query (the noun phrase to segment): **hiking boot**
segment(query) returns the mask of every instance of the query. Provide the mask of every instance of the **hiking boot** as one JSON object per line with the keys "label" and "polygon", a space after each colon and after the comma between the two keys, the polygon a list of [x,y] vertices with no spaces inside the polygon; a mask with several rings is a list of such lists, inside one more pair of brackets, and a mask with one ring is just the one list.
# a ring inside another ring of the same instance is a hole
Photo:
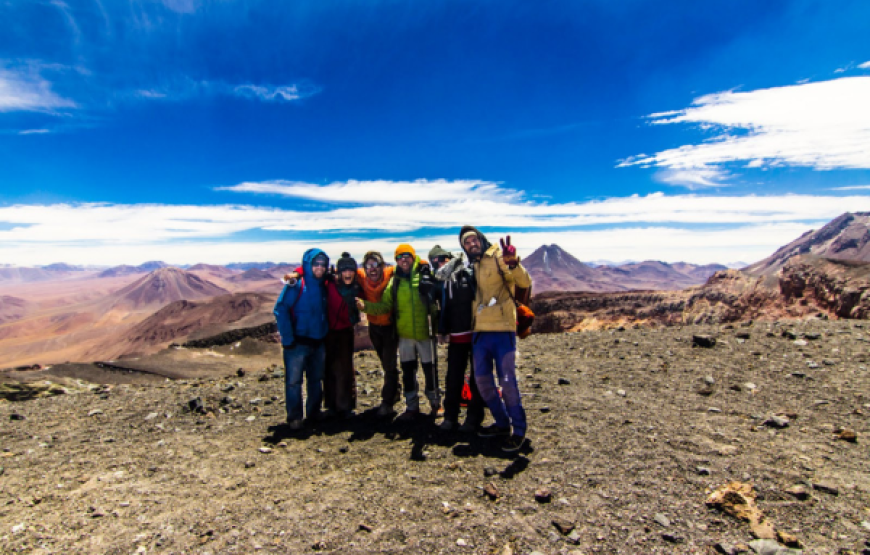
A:
{"label": "hiking boot", "polygon": [[471,420],[467,419],[461,426],[459,426],[458,430],[463,433],[474,433],[479,431],[480,425],[478,422]]}
{"label": "hiking boot", "polygon": [[288,427],[292,430],[297,431],[303,429],[303,421],[300,419],[296,419],[288,422]]}
{"label": "hiking boot", "polygon": [[507,452],[515,452],[520,450],[524,445],[526,441],[525,437],[514,434],[504,440],[501,446],[501,450]]}
{"label": "hiking boot", "polygon": [[412,421],[419,416],[419,410],[410,409],[406,409],[403,413],[396,418],[397,421],[406,422]]}
{"label": "hiking boot", "polygon": [[396,414],[395,409],[391,405],[381,404],[378,409],[376,415],[383,418],[390,417]]}
{"label": "hiking boot", "polygon": [[318,417],[315,419],[322,421],[327,421],[335,419],[338,417],[338,412],[333,409],[328,409],[318,413]]}
{"label": "hiking boot", "polygon": [[441,404],[441,400],[440,391],[436,389],[437,390],[425,391],[425,395],[429,401],[430,407],[430,416],[436,418],[443,416],[444,411]]}
{"label": "hiking boot", "polygon": [[456,421],[450,420],[445,418],[438,426],[439,430],[444,431],[452,431],[456,430],[458,425]]}
{"label": "hiking boot", "polygon": [[486,438],[487,437],[505,437],[510,436],[510,431],[511,431],[509,427],[503,427],[493,424],[488,426],[480,428],[478,431],[478,436]]}

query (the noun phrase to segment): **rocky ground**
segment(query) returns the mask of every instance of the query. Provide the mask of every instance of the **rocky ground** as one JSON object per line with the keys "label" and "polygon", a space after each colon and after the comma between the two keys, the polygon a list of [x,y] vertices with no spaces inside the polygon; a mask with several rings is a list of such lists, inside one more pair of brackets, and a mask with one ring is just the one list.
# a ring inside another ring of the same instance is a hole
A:
{"label": "rocky ground", "polygon": [[[870,406],[870,326],[863,322],[812,320],[748,325],[633,329],[533,336],[520,342],[519,376],[530,423],[531,445],[518,455],[508,457],[487,440],[436,430],[429,419],[405,426],[376,420],[368,410],[377,405],[381,377],[376,359],[366,351],[357,355],[360,414],[350,421],[328,422],[294,435],[284,430],[283,383],[276,345],[177,350],[163,357],[173,373],[189,365],[193,378],[166,380],[153,363],[149,375],[106,368],[88,375],[115,384],[28,401],[0,401],[0,553],[56,553],[377,553],[737,553],[753,539],[749,525],[704,503],[715,489],[734,481],[751,484],[768,522],[803,545],[805,554],[863,553],[870,544],[870,460],[867,448]],[[694,334],[715,337],[715,346],[693,348]]]}

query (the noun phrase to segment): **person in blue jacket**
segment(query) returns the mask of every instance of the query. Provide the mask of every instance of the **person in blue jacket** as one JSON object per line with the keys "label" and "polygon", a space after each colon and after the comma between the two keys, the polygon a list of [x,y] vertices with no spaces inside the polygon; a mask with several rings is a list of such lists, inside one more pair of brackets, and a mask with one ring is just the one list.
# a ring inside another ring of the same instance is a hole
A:
{"label": "person in blue jacket", "polygon": [[305,414],[310,423],[319,418],[323,392],[322,387],[325,365],[325,351],[324,342],[328,331],[326,275],[329,259],[321,249],[311,248],[304,253],[302,263],[302,279],[288,281],[277,300],[274,311],[282,344],[285,369],[285,399],[288,426],[296,431],[303,427],[302,391],[303,371],[307,382],[306,391]]}

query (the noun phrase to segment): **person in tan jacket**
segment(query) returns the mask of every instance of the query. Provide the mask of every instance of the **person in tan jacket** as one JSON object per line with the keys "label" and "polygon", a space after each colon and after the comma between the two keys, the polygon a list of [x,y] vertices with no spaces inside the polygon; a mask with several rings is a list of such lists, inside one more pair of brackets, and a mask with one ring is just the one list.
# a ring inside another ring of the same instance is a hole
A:
{"label": "person in tan jacket", "polygon": [[[477,287],[473,310],[473,356],[475,380],[481,395],[493,415],[495,423],[479,431],[480,437],[504,437],[502,449],[506,451],[518,451],[525,445],[527,425],[516,378],[515,358],[516,354],[516,307],[512,296],[517,287],[526,288],[531,287],[531,278],[521,264],[515,248],[510,242],[510,235],[500,241],[501,248],[491,244],[481,232],[472,226],[464,226],[459,233],[461,246],[473,264]],[[493,370],[498,377],[501,397],[496,386]]]}

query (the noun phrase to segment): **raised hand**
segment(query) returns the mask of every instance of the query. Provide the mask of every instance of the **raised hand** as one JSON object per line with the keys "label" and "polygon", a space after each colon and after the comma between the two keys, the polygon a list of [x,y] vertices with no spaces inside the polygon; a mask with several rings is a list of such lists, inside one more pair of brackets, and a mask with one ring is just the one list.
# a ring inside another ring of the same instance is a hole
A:
{"label": "raised hand", "polygon": [[510,235],[505,236],[507,237],[500,239],[500,242],[503,258],[506,264],[512,269],[516,267],[519,262],[516,253],[516,248],[511,243]]}
{"label": "raised hand", "polygon": [[355,298],[355,302],[357,307],[359,311],[364,311],[365,307],[365,304],[363,300],[359,298]]}

